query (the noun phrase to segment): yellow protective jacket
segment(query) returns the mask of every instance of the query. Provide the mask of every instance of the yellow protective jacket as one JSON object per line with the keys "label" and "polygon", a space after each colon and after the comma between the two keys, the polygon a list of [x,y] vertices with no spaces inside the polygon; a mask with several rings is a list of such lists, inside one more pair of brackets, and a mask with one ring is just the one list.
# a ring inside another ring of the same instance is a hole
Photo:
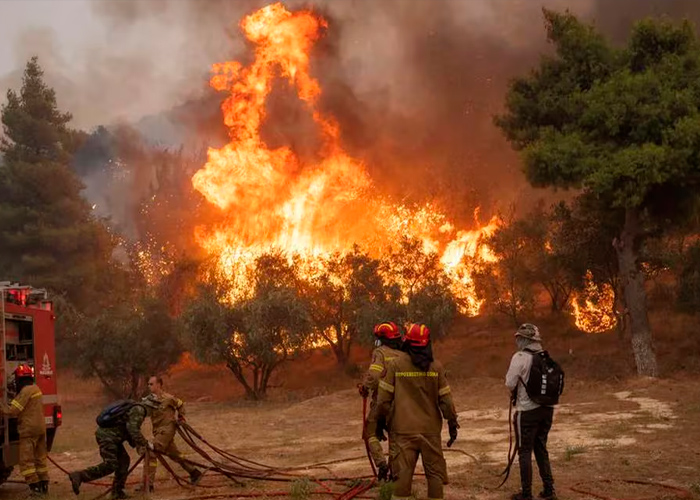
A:
{"label": "yellow protective jacket", "polygon": [[416,435],[421,434],[440,434],[442,427],[442,419],[457,422],[457,416],[443,365],[437,360],[433,361],[427,371],[422,371],[411,362],[410,356],[402,352],[400,356],[388,364],[385,377],[379,382],[378,409],[378,417],[384,417],[391,421],[392,433]]}
{"label": "yellow protective jacket", "polygon": [[160,397],[154,398],[161,402],[160,408],[158,409],[151,410],[151,419],[153,426],[153,431],[156,432],[159,430],[167,428],[174,428],[177,421],[178,416],[185,416],[184,402],[180,399],[168,393],[163,393]]}
{"label": "yellow protective jacket", "polygon": [[17,417],[18,421],[18,432],[20,437],[38,436],[46,433],[46,426],[43,412],[42,393],[37,385],[34,384],[23,387],[21,390],[8,406],[3,405],[2,411],[12,417]]}
{"label": "yellow protective jacket", "polygon": [[363,378],[362,385],[372,393],[372,402],[376,404],[380,379],[386,375],[387,364],[391,361],[397,359],[403,352],[390,348],[384,344],[373,351],[371,363]]}

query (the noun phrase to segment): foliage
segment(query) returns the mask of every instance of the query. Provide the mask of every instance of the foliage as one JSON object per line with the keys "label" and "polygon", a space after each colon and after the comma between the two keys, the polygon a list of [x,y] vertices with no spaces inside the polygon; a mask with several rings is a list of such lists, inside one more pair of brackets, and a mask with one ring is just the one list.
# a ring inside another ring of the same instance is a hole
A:
{"label": "foliage", "polygon": [[302,478],[292,481],[290,488],[290,497],[293,500],[307,500],[311,497],[314,487],[311,481],[307,478]]}
{"label": "foliage", "polygon": [[679,277],[678,304],[679,308],[690,313],[696,313],[700,308],[700,243],[696,243],[689,247],[684,254],[683,265]]}
{"label": "foliage", "polygon": [[[460,304],[451,288],[452,283],[444,271],[437,254],[433,252],[426,252],[421,241],[403,237],[397,246],[392,247],[382,260],[380,271],[389,284],[393,298],[394,317],[401,323],[424,323],[430,328],[433,339],[438,339],[447,334],[447,329],[456,315]],[[396,303],[398,296],[400,301]]]}
{"label": "foliage", "polygon": [[109,259],[115,242],[101,223],[92,216],[90,207],[81,196],[82,184],[69,166],[72,154],[83,136],[67,127],[71,115],[58,110],[54,91],[45,85],[36,57],[27,63],[20,93],[9,90],[1,112],[4,136],[0,141],[0,151],[5,157],[0,172],[0,273],[3,277],[41,287],[46,287],[81,306],[88,304],[99,296],[105,282],[103,276],[104,268],[110,266]]}
{"label": "foliage", "polygon": [[517,78],[511,83],[506,99],[506,113],[496,118],[496,123],[523,158],[525,175],[533,185],[581,188],[589,195],[624,213],[615,243],[630,322],[635,358],[639,374],[656,376],[657,371],[646,307],[643,272],[639,257],[649,226],[668,227],[686,219],[700,186],[700,51],[693,27],[687,22],[675,26],[667,21],[643,20],[634,25],[627,47],[615,48],[590,26],[581,23],[571,13],[560,14],[544,10],[548,39],[555,47],[555,57],[543,58],[539,67],[525,77]]}
{"label": "foliage", "polygon": [[120,398],[134,398],[142,395],[145,391],[148,378],[153,375],[163,373],[178,360],[182,350],[174,322],[169,315],[166,304],[157,297],[146,293],[137,293],[129,300],[123,300],[95,315],[82,318],[70,342],[76,366],[82,376],[96,376],[112,396]]}
{"label": "foliage", "polygon": [[254,287],[251,297],[231,304],[226,281],[214,279],[201,287],[197,296],[185,309],[182,318],[192,351],[199,360],[210,363],[224,362],[244,388],[248,398],[258,400],[265,397],[274,371],[283,363],[299,355],[308,344],[312,326],[308,305],[299,294],[299,283],[296,269],[280,254],[265,254],[257,259],[251,277]]}
{"label": "foliage", "polygon": [[530,228],[526,220],[513,220],[512,215],[509,222],[503,225],[493,234],[485,242],[497,258],[497,262],[483,262],[478,265],[474,274],[474,279],[478,295],[485,300],[487,306],[491,311],[505,315],[511,319],[515,326],[523,322],[524,318],[532,313],[534,302],[533,286],[535,282],[535,275],[533,269],[534,254],[533,249],[533,240],[529,232]]}
{"label": "foliage", "polygon": [[318,273],[306,279],[304,285],[306,298],[310,305],[310,312],[316,335],[324,340],[331,347],[339,365],[344,366],[348,363],[350,350],[353,344],[371,341],[371,333],[376,323],[397,317],[399,309],[398,302],[398,289],[387,284],[380,272],[381,262],[365,253],[357,246],[347,254],[336,253],[328,256],[320,261]]}

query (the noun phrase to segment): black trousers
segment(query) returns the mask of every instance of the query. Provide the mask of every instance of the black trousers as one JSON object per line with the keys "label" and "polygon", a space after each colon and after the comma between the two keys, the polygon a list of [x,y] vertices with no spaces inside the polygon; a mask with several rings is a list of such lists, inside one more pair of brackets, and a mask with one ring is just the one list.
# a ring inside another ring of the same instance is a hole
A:
{"label": "black trousers", "polygon": [[529,411],[515,412],[515,427],[516,439],[519,447],[518,451],[522,492],[523,496],[532,496],[532,453],[534,452],[541,479],[546,492],[554,492],[553,480],[547,447],[548,434],[552,425],[554,411],[553,407],[542,406]]}

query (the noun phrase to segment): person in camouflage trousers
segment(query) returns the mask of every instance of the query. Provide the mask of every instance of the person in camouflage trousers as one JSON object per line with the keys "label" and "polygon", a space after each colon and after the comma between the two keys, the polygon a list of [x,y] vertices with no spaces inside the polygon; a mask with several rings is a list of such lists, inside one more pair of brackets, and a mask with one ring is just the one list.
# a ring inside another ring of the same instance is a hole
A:
{"label": "person in camouflage trousers", "polygon": [[38,386],[34,383],[33,370],[29,365],[22,364],[14,371],[16,391],[16,396],[8,406],[2,406],[2,410],[7,416],[18,418],[19,448],[19,463],[20,471],[31,491],[32,495],[43,495],[48,493],[49,482],[47,456],[46,428],[43,410],[42,393]]}
{"label": "person in camouflage trousers", "polygon": [[[153,432],[153,443],[155,451],[164,454],[176,462],[189,474],[191,483],[196,484],[203,474],[197,469],[184,460],[174,440],[177,429],[177,423],[185,421],[185,408],[182,400],[164,391],[162,378],[158,376],[152,376],[147,383],[151,394],[143,400],[151,400],[159,403],[158,409],[149,410],[149,416],[152,422]],[[150,487],[153,492],[158,461],[154,455],[150,464]]]}
{"label": "person in camouflage trousers", "polygon": [[448,483],[447,469],[442,450],[441,433],[443,417],[448,423],[450,438],[448,448],[456,440],[458,432],[457,414],[452,399],[444,368],[441,363],[433,358],[428,328],[424,325],[413,324],[408,328],[404,340],[404,354],[388,363],[386,375],[379,383],[379,392],[377,404],[379,422],[384,417],[391,417],[391,434],[395,442],[395,448],[391,450],[392,471],[397,463],[398,473],[392,500],[409,500],[412,496],[412,479],[419,456],[421,457],[428,487],[428,497],[432,500],[443,500],[444,484]]}
{"label": "person in camouflage trousers", "polygon": [[153,444],[147,441],[141,432],[141,427],[147,415],[147,409],[157,409],[159,405],[155,400],[140,403],[132,402],[131,407],[127,410],[109,427],[99,427],[95,433],[96,439],[102,459],[102,463],[80,471],[71,472],[69,476],[74,493],[78,496],[81,483],[93,481],[114,473],[112,492],[112,499],[123,499],[128,497],[125,491],[125,486],[130,464],[130,457],[124,446],[124,442],[135,448],[140,455],[144,455],[146,448],[153,450]]}
{"label": "person in camouflage trousers", "polygon": [[[398,326],[391,321],[375,325],[374,332],[377,347],[373,351],[371,363],[359,387],[360,395],[364,398],[371,396],[370,410],[365,423],[363,437],[367,441],[372,459],[378,471],[377,476],[379,480],[386,480],[389,475],[389,468],[380,443],[380,439],[377,435],[377,396],[380,379],[386,374],[386,366],[388,362],[399,356],[402,342],[401,335]],[[390,440],[390,449],[394,441]],[[389,425],[381,425],[383,429]],[[394,475],[398,471],[392,471]]]}

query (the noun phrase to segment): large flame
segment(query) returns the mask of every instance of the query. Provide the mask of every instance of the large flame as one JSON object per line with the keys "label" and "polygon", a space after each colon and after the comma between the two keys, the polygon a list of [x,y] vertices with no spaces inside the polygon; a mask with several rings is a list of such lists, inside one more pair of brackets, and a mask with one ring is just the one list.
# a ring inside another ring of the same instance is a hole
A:
{"label": "large flame", "polygon": [[[194,187],[225,214],[226,222],[215,228],[199,227],[196,233],[197,240],[207,252],[217,256],[222,270],[234,281],[242,278],[237,270],[266,250],[276,248],[297,255],[308,262],[331,252],[348,250],[356,243],[377,249],[401,235],[420,239],[426,252],[438,252],[442,264],[463,303],[464,313],[477,314],[481,303],[475,295],[468,260],[479,257],[493,261],[493,256],[480,242],[497,228],[495,219],[485,226],[471,231],[458,231],[431,203],[417,210],[394,204],[377,196],[364,166],[345,152],[340,143],[340,130],[334,118],[320,111],[318,105],[321,89],[318,81],[309,74],[309,52],[327,26],[325,21],[310,11],[290,12],[279,2],[245,17],[240,25],[245,35],[255,45],[255,60],[247,67],[238,62],[215,63],[210,84],[216,89],[230,94],[221,106],[232,142],[219,149],[209,149],[207,163],[192,179]],[[305,104],[318,127],[321,140],[320,162],[305,165],[287,146],[271,150],[262,139],[260,133],[266,111],[265,104],[276,78],[285,79]]]}
{"label": "large flame", "polygon": [[599,287],[594,281],[592,273],[589,269],[585,275],[584,288],[581,293],[573,293],[571,300],[576,327],[587,333],[600,333],[608,331],[616,326],[617,320],[614,312],[615,300],[614,292],[611,286],[606,283]]}

